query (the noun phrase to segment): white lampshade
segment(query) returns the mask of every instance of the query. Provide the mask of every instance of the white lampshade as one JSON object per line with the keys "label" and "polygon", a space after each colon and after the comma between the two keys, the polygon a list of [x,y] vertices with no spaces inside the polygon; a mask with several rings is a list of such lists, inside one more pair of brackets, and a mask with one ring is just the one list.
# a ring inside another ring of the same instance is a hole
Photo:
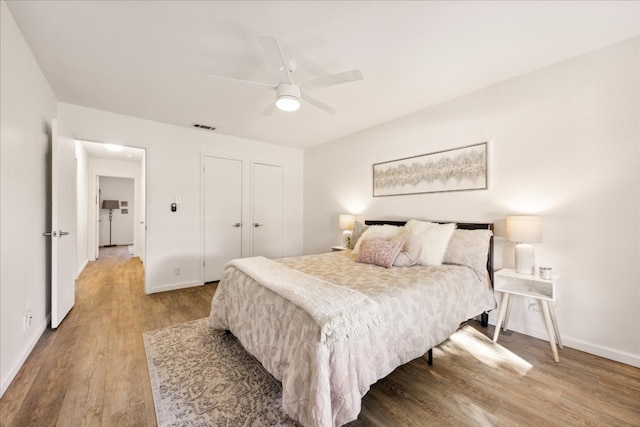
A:
{"label": "white lampshade", "polygon": [[541,242],[541,216],[508,216],[506,219],[506,232],[508,240],[517,243],[515,250],[515,267],[516,273],[528,275],[533,275],[535,271],[535,252],[533,246],[528,243],[534,243]]}
{"label": "white lampshade", "polygon": [[339,217],[339,228],[342,230],[353,230],[355,221],[355,217],[354,215],[346,214],[340,214]]}
{"label": "white lampshade", "polygon": [[541,222],[542,220],[540,216],[507,216],[506,221],[506,228],[507,240],[518,243],[537,243],[542,241],[542,231]]}

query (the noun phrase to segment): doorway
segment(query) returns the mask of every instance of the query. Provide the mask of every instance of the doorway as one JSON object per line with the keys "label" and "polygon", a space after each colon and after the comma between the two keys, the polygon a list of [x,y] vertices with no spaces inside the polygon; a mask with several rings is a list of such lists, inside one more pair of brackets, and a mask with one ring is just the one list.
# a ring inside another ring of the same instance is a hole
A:
{"label": "doorway", "polygon": [[[77,201],[85,207],[84,214],[85,219],[84,230],[78,230],[78,235],[83,238],[84,248],[82,254],[86,262],[96,261],[100,255],[100,249],[112,245],[126,245],[126,249],[131,252],[131,256],[139,258],[144,266],[146,251],[146,219],[145,150],[140,148],[84,141],[79,141],[84,150],[84,159],[77,179],[84,181],[82,199]],[[112,203],[104,205],[105,200]]]}
{"label": "doorway", "polygon": [[137,211],[137,207],[134,198],[134,185],[135,183],[133,178],[127,178],[103,176],[98,176],[98,203],[100,207],[100,211],[98,236],[99,247],[127,246],[131,248],[129,252],[133,255],[134,251],[135,222],[134,221]]}

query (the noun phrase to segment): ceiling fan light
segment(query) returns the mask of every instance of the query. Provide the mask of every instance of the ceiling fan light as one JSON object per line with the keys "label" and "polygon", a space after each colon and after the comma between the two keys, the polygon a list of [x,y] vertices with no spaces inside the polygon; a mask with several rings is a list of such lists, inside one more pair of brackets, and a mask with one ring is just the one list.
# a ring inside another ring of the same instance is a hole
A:
{"label": "ceiling fan light", "polygon": [[289,95],[282,95],[277,98],[276,103],[277,108],[281,110],[286,112],[290,112],[297,111],[300,107],[300,101],[297,97]]}

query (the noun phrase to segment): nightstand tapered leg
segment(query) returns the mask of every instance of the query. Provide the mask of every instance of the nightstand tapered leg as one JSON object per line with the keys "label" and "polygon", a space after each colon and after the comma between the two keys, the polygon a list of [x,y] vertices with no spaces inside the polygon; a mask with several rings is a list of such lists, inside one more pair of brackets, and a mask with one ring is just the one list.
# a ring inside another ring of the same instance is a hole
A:
{"label": "nightstand tapered leg", "polygon": [[561,349],[563,348],[563,344],[562,343],[558,324],[557,319],[555,314],[555,310],[553,304],[549,305],[549,310],[554,329],[555,333],[556,340],[558,345]]}
{"label": "nightstand tapered leg", "polygon": [[556,340],[554,331],[554,327],[550,316],[548,304],[547,300],[541,300],[539,301],[542,311],[543,315],[549,338],[549,341],[555,362],[559,362],[559,358],[556,345]]}
{"label": "nightstand tapered leg", "polygon": [[506,310],[509,303],[510,293],[502,293],[502,296],[500,304],[500,308],[498,318],[495,327],[493,342],[497,342],[499,336],[500,330],[502,326],[505,315]]}
{"label": "nightstand tapered leg", "polygon": [[512,304],[513,298],[509,298],[508,300],[506,312],[503,325],[503,330],[507,332],[509,317],[510,319],[510,315]]}

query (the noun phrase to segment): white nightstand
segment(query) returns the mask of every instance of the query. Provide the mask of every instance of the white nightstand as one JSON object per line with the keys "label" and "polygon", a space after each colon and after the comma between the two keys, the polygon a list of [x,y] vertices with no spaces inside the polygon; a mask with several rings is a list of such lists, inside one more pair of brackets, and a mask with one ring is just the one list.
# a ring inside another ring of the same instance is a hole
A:
{"label": "white nightstand", "polygon": [[348,248],[344,246],[334,246],[330,249],[332,249],[332,252],[341,251],[345,250]]}
{"label": "white nightstand", "polygon": [[513,269],[502,269],[494,273],[494,290],[502,293],[498,317],[494,334],[493,341],[497,342],[501,326],[506,332],[511,306],[511,295],[518,295],[537,299],[545,322],[553,355],[555,361],[559,363],[559,358],[556,346],[556,340],[559,347],[563,348],[558,325],[553,304],[548,304],[556,301],[556,287],[559,281],[560,276],[553,275],[550,280],[540,278],[538,274],[530,275],[517,274]]}

